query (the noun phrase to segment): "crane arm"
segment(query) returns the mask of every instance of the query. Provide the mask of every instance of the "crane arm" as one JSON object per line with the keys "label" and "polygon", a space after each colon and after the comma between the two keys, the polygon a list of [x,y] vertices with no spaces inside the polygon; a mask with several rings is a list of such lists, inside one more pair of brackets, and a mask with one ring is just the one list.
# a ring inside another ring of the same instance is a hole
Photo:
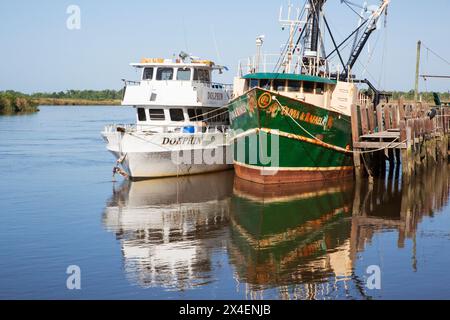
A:
{"label": "crane arm", "polygon": [[350,55],[350,57],[346,65],[346,67],[342,74],[342,78],[348,78],[349,70],[353,68],[353,67],[360,55],[373,31],[376,30],[376,26],[378,21],[384,12],[385,13],[390,2],[390,0],[382,0],[382,3],[378,9],[374,12],[370,18],[366,29],[364,33],[357,43]]}

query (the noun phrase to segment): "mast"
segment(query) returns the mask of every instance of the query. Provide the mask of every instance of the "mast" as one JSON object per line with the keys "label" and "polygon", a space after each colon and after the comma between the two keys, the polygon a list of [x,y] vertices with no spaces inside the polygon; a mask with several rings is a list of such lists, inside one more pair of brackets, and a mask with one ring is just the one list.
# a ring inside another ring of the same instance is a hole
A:
{"label": "mast", "polygon": [[306,39],[307,44],[305,45],[304,60],[305,67],[307,68],[306,73],[312,75],[317,75],[321,62],[321,56],[319,52],[321,48],[318,46],[322,44],[321,31],[320,25],[322,18],[322,10],[326,0],[308,0],[309,6]]}
{"label": "mast", "polygon": [[312,18],[311,35],[311,45],[310,50],[316,52],[318,51],[318,45],[320,34],[320,13],[324,4],[326,0],[310,0],[310,3],[312,12],[313,20]]}
{"label": "mast", "polygon": [[279,22],[283,27],[289,27],[289,38],[287,46],[287,52],[285,58],[283,62],[284,68],[284,73],[291,73],[291,67],[296,46],[294,43],[294,39],[296,32],[297,28],[304,22],[299,19],[301,19],[300,14],[300,9],[297,7],[295,19],[291,19],[291,16],[293,7],[291,3],[289,3],[288,8],[287,19],[283,19],[282,16],[283,12],[283,8],[281,6],[280,11]]}
{"label": "mast", "polygon": [[353,67],[359,57],[367,42],[372,33],[376,30],[377,22],[384,12],[385,13],[390,2],[390,0],[382,0],[380,7],[374,12],[370,18],[368,25],[364,33],[357,43],[353,51],[351,52],[350,57],[341,76],[342,79],[346,79],[348,76],[350,71]]}

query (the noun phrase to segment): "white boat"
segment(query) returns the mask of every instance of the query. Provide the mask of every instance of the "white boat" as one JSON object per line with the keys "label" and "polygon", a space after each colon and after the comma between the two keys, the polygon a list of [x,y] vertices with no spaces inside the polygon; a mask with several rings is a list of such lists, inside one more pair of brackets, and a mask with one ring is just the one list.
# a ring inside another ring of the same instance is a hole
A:
{"label": "white boat", "polygon": [[119,160],[115,171],[134,179],[157,178],[189,175],[226,170],[232,168],[232,158],[230,145],[228,141],[229,123],[229,113],[225,106],[230,98],[231,86],[211,82],[213,71],[221,72],[227,68],[216,65],[212,61],[195,59],[182,52],[179,59],[144,59],[139,63],[130,64],[135,67],[140,75],[140,81],[126,81],[122,105],[133,106],[136,111],[137,123],[132,125],[108,125],[102,133],[107,145],[107,149]]}

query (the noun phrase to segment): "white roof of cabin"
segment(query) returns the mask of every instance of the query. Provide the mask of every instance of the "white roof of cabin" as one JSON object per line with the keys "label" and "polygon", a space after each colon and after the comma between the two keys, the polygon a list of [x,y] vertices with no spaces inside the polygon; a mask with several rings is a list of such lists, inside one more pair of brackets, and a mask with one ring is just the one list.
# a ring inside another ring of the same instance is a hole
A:
{"label": "white roof of cabin", "polygon": [[130,66],[139,68],[148,67],[162,67],[160,66],[167,67],[185,68],[192,67],[198,67],[210,69],[214,70],[215,69],[221,69],[225,68],[223,66],[215,65],[211,65],[204,63],[189,63],[179,62],[181,63],[171,61],[170,62],[158,63],[131,63]]}

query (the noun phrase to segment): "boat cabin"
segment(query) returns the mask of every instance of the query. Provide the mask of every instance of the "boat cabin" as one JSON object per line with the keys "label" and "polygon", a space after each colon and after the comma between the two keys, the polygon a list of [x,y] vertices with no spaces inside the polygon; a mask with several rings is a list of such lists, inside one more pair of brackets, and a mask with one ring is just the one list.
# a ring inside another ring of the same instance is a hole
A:
{"label": "boat cabin", "polygon": [[137,116],[137,126],[140,131],[163,132],[180,132],[189,133],[208,132],[220,130],[223,132],[227,130],[229,125],[229,114],[227,109],[219,108],[182,107],[173,106],[171,107],[160,107],[136,106]]}
{"label": "boat cabin", "polygon": [[205,107],[220,107],[226,104],[229,100],[230,94],[228,86],[222,84],[214,83],[212,79],[214,71],[222,72],[224,67],[215,65],[214,62],[206,60],[193,60],[190,62],[185,62],[180,59],[144,59],[139,63],[130,64],[137,69],[139,76],[139,81],[125,81],[124,97],[122,103],[123,105],[142,106],[182,106]]}
{"label": "boat cabin", "polygon": [[277,93],[303,102],[350,115],[351,109],[351,104],[355,101],[354,96],[357,90],[354,84],[338,81],[323,77],[300,74],[280,73],[251,73],[235,79],[233,96],[236,97],[240,96],[246,92],[255,88],[259,88]]}
{"label": "boat cabin", "polygon": [[121,105],[130,105],[136,107],[137,125],[139,130],[155,132],[171,132],[188,131],[194,133],[200,131],[204,132],[209,127],[215,127],[229,124],[229,116],[227,110],[223,109],[231,97],[231,86],[212,82],[212,78],[215,71],[222,72],[223,67],[215,65],[213,61],[203,60],[192,60],[186,63],[180,59],[144,59],[139,63],[130,64],[138,71],[139,81],[125,81],[124,97]]}

